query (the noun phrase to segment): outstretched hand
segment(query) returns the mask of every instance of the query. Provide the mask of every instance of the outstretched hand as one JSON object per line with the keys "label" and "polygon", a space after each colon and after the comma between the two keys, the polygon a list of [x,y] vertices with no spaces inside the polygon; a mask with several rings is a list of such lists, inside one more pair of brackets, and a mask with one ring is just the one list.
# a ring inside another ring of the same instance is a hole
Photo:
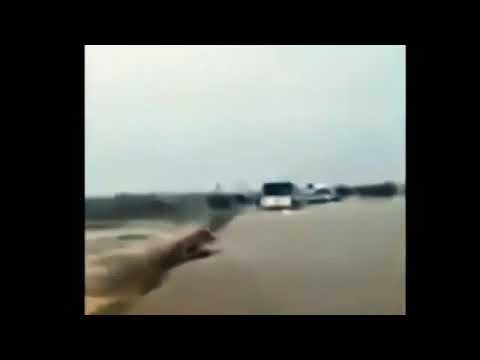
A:
{"label": "outstretched hand", "polygon": [[156,259],[157,262],[166,270],[170,269],[190,261],[209,257],[219,252],[220,250],[205,247],[216,240],[216,238],[208,229],[200,229],[176,241],[162,252],[152,254]]}
{"label": "outstretched hand", "polygon": [[86,301],[87,313],[105,314],[111,311],[120,312],[119,304],[126,309],[136,300],[162,285],[169,271],[173,268],[191,261],[210,257],[220,251],[206,247],[217,239],[207,228],[194,231],[190,234],[179,239],[168,245],[160,245],[149,248],[144,252],[134,252],[128,253],[122,252],[106,254],[91,261],[87,261],[86,276]]}

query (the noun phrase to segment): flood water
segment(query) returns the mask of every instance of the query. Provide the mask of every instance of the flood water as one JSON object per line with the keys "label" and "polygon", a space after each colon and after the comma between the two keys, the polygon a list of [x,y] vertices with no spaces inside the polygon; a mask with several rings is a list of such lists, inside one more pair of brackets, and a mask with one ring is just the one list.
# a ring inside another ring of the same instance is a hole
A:
{"label": "flood water", "polygon": [[[300,211],[269,212],[251,211],[237,217],[217,234],[219,239],[215,247],[221,249],[221,253],[213,257],[186,264],[172,271],[163,286],[144,297],[128,310],[127,314],[308,314],[331,315],[358,314],[405,314],[405,197],[398,197],[393,199],[371,200],[351,199],[344,202],[313,206]],[[117,247],[141,246],[142,240],[121,240],[117,238],[125,229],[86,231],[86,256]],[[160,221],[153,223],[142,223],[128,229],[130,233],[140,235],[160,237],[166,242],[195,228],[196,224],[180,225]]]}

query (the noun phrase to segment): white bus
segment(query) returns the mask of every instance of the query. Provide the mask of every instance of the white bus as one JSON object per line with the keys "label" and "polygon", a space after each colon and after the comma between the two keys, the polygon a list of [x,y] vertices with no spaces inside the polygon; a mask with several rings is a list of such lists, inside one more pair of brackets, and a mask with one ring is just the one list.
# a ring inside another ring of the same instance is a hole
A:
{"label": "white bus", "polygon": [[266,210],[285,209],[295,209],[303,206],[305,201],[304,197],[300,189],[296,185],[291,182],[271,182],[263,184],[259,203],[259,207]]}

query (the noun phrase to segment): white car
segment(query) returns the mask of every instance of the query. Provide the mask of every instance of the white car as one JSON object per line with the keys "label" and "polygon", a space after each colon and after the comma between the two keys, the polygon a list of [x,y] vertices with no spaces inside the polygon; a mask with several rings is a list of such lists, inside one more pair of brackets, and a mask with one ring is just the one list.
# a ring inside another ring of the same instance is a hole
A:
{"label": "white car", "polygon": [[319,202],[317,203],[325,202],[338,201],[339,197],[334,188],[328,185],[324,184],[307,184],[305,192],[307,195],[309,200],[308,201],[312,203]]}

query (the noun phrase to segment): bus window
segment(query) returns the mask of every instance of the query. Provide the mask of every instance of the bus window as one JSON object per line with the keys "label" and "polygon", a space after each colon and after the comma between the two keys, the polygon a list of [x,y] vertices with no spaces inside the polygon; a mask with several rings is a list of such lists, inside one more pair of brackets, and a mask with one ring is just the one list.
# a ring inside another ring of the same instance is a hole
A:
{"label": "bus window", "polygon": [[263,189],[263,194],[266,195],[274,196],[291,195],[293,192],[293,184],[289,183],[267,183],[269,184],[264,184]]}

